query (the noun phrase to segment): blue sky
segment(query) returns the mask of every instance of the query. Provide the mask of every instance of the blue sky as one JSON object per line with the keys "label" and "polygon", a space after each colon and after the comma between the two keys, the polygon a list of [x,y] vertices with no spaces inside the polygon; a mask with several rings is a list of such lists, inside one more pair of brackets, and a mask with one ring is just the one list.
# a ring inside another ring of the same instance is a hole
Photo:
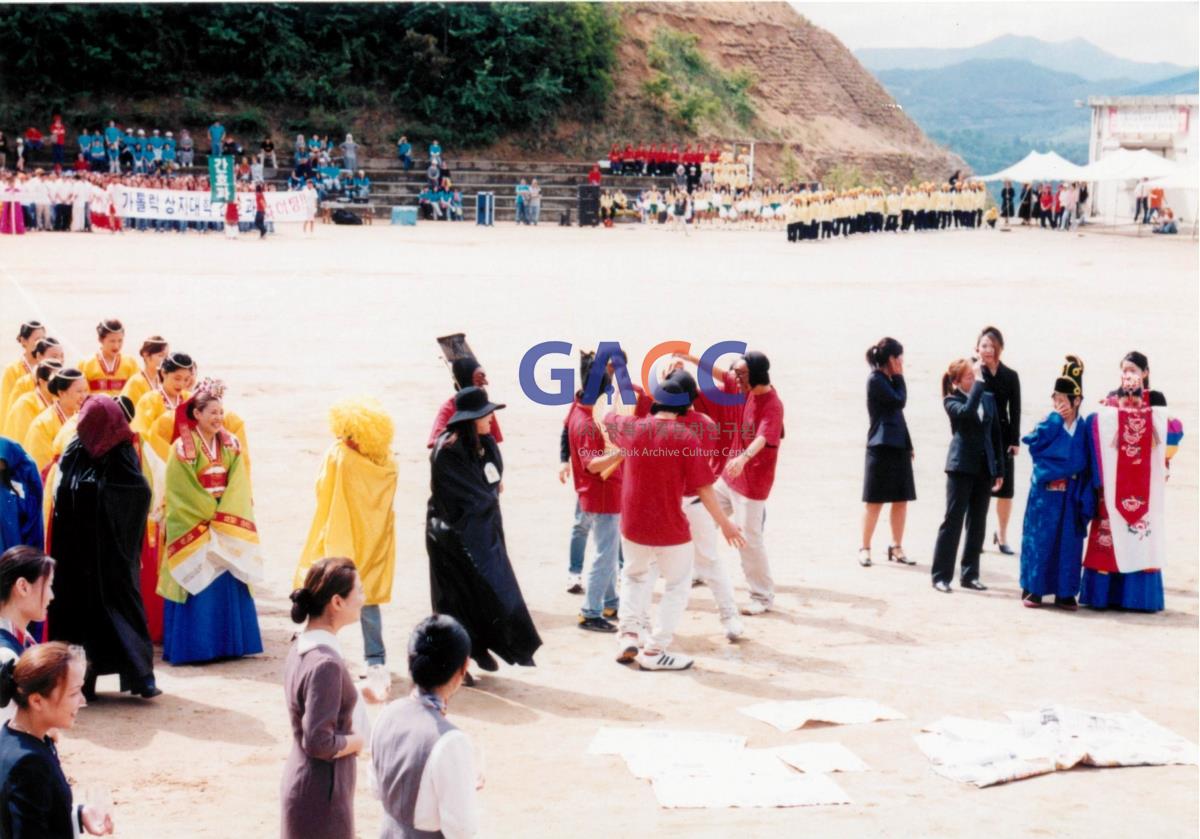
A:
{"label": "blue sky", "polygon": [[791,2],[794,7],[813,22],[833,33],[852,50],[868,47],[931,47],[972,46],[1004,34],[1029,35],[1053,42],[1082,37],[1113,54],[1139,62],[1166,61],[1186,66],[1200,65],[1200,2],[1181,2],[985,2],[961,0],[954,2],[831,2],[819,3]]}

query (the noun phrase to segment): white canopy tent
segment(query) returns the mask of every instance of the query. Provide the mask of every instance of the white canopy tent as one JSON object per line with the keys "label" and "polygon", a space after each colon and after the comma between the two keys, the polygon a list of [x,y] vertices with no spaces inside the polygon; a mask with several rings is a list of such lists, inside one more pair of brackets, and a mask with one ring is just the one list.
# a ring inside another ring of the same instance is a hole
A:
{"label": "white canopy tent", "polygon": [[1024,159],[998,172],[989,175],[975,176],[971,180],[988,181],[1000,181],[1007,180],[1020,183],[1038,181],[1066,181],[1087,180],[1080,176],[1084,168],[1070,162],[1053,152],[1045,152],[1031,151]]}
{"label": "white canopy tent", "polygon": [[1147,183],[1152,187],[1157,187],[1169,190],[1185,190],[1196,191],[1200,190],[1200,169],[1195,163],[1189,167],[1179,166],[1174,173],[1153,179]]}
{"label": "white canopy tent", "polygon": [[1132,180],[1143,178],[1158,178],[1173,175],[1180,170],[1179,164],[1147,149],[1132,150],[1121,148],[1107,154],[1099,160],[1081,168],[1078,179],[1093,182]]}

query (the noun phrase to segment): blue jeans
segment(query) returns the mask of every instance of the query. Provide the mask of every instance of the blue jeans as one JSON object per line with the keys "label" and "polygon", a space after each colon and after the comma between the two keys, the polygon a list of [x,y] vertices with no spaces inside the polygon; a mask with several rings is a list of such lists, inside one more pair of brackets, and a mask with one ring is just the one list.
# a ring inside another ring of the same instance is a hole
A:
{"label": "blue jeans", "polygon": [[386,663],[386,653],[382,636],[382,624],[380,607],[376,605],[367,605],[362,607],[360,621],[363,638],[365,660],[368,665],[382,665]]}
{"label": "blue jeans", "polygon": [[619,602],[615,588],[618,561],[620,550],[619,514],[600,514],[581,512],[580,517],[583,524],[593,535],[596,548],[596,553],[587,581],[584,605],[580,612],[586,618],[601,618],[603,608],[617,608]]}
{"label": "blue jeans", "polygon": [[574,522],[572,526],[569,551],[569,573],[573,575],[581,575],[583,570],[588,533],[588,529],[583,520],[583,515],[577,498],[574,515]]}

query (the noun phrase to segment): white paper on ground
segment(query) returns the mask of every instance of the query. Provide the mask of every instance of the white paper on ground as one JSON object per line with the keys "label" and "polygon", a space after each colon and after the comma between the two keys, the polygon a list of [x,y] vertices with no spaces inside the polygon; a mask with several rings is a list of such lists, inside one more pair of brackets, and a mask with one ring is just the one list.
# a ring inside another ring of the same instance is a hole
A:
{"label": "white paper on ground", "polygon": [[850,803],[850,799],[838,785],[825,775],[789,773],[783,776],[764,775],[748,776],[730,773],[721,775],[694,776],[683,774],[672,774],[655,777],[652,784],[660,806],[667,808],[791,807],[841,804]]}
{"label": "white paper on ground", "polygon": [[650,749],[628,753],[624,756],[630,772],[639,779],[651,779],[667,775],[685,775],[694,777],[716,775],[761,776],[766,775],[787,777],[794,774],[770,749],[753,750],[743,749],[732,750],[723,746],[705,748],[676,750],[672,749]]}
{"label": "white paper on ground", "polygon": [[852,724],[865,723],[881,720],[892,720],[905,719],[904,715],[897,711],[872,700],[846,697],[780,701],[760,703],[740,709],[741,713],[772,725],[781,731],[791,731],[801,728],[810,721],[826,722],[836,724]]}
{"label": "white paper on ground", "polygon": [[1008,724],[948,717],[929,726],[914,739],[940,775],[982,787],[1067,769],[1082,763],[1101,767],[1197,763],[1197,746],[1136,713],[1093,713],[1050,704],[1033,712],[1010,712]]}
{"label": "white paper on ground", "polygon": [[805,773],[853,772],[867,771],[869,767],[851,751],[840,743],[808,743],[775,748],[769,750],[781,761]]}
{"label": "white paper on ground", "polygon": [[735,751],[745,748],[745,738],[740,736],[710,732],[680,731],[652,729],[600,727],[586,751],[590,754],[622,756],[656,750],[700,753],[720,749]]}

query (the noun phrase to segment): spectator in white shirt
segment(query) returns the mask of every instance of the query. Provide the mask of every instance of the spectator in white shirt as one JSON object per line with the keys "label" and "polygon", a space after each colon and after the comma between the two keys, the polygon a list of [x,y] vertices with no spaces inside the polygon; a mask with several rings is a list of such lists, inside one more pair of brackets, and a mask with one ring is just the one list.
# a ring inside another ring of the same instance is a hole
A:
{"label": "spectator in white shirt", "polygon": [[450,615],[433,615],[416,626],[407,647],[410,673],[416,687],[410,696],[388,704],[372,728],[371,755],[376,791],[385,809],[381,839],[403,839],[417,835],[439,835],[448,839],[466,839],[477,835],[480,826],[476,794],[483,784],[470,740],[447,719],[447,704],[466,678],[471,641],[465,629]]}

